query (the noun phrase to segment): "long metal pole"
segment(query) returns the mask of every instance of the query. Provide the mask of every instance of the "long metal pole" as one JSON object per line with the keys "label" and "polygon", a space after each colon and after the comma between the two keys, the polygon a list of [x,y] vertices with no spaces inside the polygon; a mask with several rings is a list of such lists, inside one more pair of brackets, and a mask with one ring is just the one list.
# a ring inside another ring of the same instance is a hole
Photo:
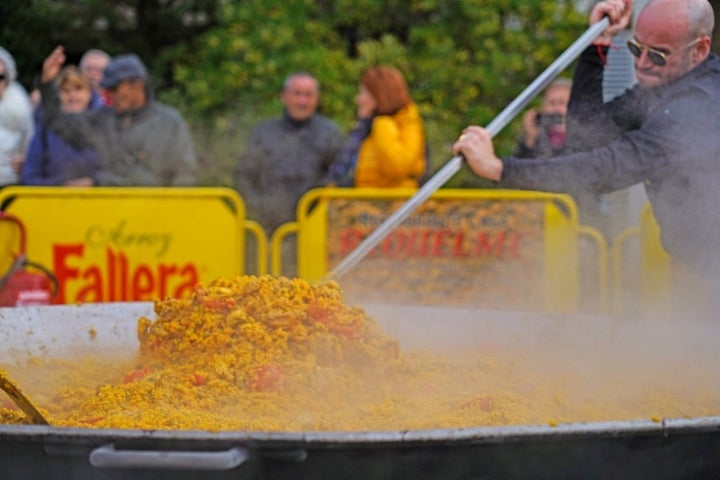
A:
{"label": "long metal pole", "polygon": [[[401,223],[421,204],[458,172],[462,166],[463,160],[461,156],[455,156],[437,172],[409,199],[369,235],[326,276],[327,279],[338,279],[344,275],[374,248],[393,230]],[[539,93],[543,90],[598,36],[609,26],[609,19],[605,18],[590,27],[527,87],[497,116],[486,127],[493,137],[498,133]]]}

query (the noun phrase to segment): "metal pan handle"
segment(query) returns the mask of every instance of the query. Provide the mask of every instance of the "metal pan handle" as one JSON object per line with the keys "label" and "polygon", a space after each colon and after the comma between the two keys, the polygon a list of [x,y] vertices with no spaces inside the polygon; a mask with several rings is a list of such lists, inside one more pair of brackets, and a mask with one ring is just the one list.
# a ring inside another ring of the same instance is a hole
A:
{"label": "metal pan handle", "polygon": [[90,453],[89,458],[91,465],[97,468],[116,469],[127,469],[140,468],[149,469],[190,470],[220,471],[233,469],[245,462],[250,456],[246,449],[235,447],[225,451],[211,452],[187,451],[120,450],[116,450],[114,444],[108,444],[97,448]]}

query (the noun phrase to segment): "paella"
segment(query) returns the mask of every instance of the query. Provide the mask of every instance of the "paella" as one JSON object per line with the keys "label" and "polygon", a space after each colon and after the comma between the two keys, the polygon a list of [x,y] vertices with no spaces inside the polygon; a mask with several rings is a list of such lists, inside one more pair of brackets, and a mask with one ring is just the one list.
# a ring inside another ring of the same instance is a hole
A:
{"label": "paella", "polygon": [[[141,317],[136,319],[138,347],[131,355],[101,355],[64,357],[34,356],[20,364],[0,366],[18,378],[53,425],[90,428],[273,431],[379,431],[598,421],[605,420],[706,416],[720,413],[718,388],[677,371],[674,382],[653,382],[646,372],[634,374],[629,367],[623,376],[588,375],[587,370],[547,353],[528,361],[529,353],[488,343],[482,347],[443,352],[421,349],[407,349],[362,308],[345,304],[340,286],[333,281],[315,285],[303,280],[269,276],[239,276],[197,286],[190,298],[161,300],[154,303],[155,318]],[[30,421],[0,394],[0,423],[17,424]]]}

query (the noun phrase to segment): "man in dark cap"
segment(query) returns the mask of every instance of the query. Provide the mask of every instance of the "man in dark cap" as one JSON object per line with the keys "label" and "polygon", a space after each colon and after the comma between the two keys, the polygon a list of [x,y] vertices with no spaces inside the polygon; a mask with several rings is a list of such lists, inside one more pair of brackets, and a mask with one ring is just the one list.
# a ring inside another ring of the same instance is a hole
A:
{"label": "man in dark cap", "polygon": [[41,90],[43,107],[47,114],[47,121],[51,129],[75,145],[96,149],[102,167],[94,180],[94,185],[137,186],[191,186],[196,184],[198,165],[190,133],[183,119],[175,109],[155,101],[148,86],[148,72],[142,61],[134,54],[121,55],[113,58],[104,71],[101,85],[108,93],[111,99],[111,106],[92,111],[71,114],[60,112],[56,88],[53,81],[66,59],[62,47],[57,47],[46,59],[43,65]]}

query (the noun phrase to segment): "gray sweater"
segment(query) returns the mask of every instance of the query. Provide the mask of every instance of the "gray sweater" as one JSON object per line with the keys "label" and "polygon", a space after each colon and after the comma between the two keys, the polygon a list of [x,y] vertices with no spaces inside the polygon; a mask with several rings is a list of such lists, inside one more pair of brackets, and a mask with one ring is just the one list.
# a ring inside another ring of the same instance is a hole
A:
{"label": "gray sweater", "polygon": [[328,118],[315,114],[307,122],[294,122],[286,116],[271,119],[261,123],[250,133],[245,150],[238,160],[235,173],[235,184],[246,205],[249,218],[260,223],[270,235],[280,224],[295,220],[297,201],[310,189],[322,186],[330,166],[340,153],[343,143],[343,136],[339,127]]}

